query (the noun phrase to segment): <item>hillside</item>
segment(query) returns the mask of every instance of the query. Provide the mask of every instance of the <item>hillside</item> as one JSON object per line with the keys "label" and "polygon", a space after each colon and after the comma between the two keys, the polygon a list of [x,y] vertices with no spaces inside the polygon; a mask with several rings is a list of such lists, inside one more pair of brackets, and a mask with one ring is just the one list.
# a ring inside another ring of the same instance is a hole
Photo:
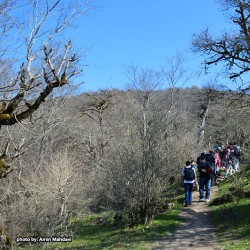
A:
{"label": "hillside", "polygon": [[[42,105],[41,109],[32,117],[31,121],[17,128],[10,128],[14,144],[18,146],[20,142],[25,141],[25,152],[22,157],[15,159],[11,167],[15,170],[1,182],[1,198],[2,224],[12,239],[24,235],[28,236],[61,235],[74,235],[75,231],[71,227],[73,221],[91,214],[100,213],[110,211],[115,224],[119,228],[134,228],[143,225],[149,225],[152,219],[157,217],[156,207],[163,207],[178,201],[181,189],[181,169],[186,160],[196,158],[202,150],[214,147],[229,141],[236,141],[241,145],[243,152],[247,152],[249,145],[249,110],[243,107],[249,96],[242,98],[241,105],[229,105],[229,93],[209,88],[200,89],[196,88],[187,89],[173,88],[162,90],[148,89],[108,90],[61,98],[52,98]],[[5,142],[7,133],[2,133],[1,138]],[[174,227],[179,223],[173,222]],[[207,110],[206,116],[203,110]]]}
{"label": "hillside", "polygon": [[[211,203],[199,202],[198,192],[194,192],[193,204],[187,208],[182,208],[183,194],[181,194],[176,204],[169,209],[160,212],[160,214],[154,216],[153,220],[147,225],[142,225],[131,228],[119,228],[113,224],[112,213],[105,212],[105,213],[90,214],[72,219],[70,228],[74,235],[72,243],[49,243],[45,246],[49,249],[57,249],[61,247],[64,249],[104,249],[152,249],[188,249],[218,249],[233,250],[248,249],[250,240],[248,226],[250,218],[249,215],[249,164],[241,165],[241,170],[242,171],[223,180],[223,170],[219,179],[219,185],[212,187],[211,199]],[[235,192],[235,187],[234,183],[237,183],[237,188],[239,182],[244,186],[244,192]],[[44,243],[36,244],[37,249],[43,249]],[[26,249],[24,243],[23,247]]]}

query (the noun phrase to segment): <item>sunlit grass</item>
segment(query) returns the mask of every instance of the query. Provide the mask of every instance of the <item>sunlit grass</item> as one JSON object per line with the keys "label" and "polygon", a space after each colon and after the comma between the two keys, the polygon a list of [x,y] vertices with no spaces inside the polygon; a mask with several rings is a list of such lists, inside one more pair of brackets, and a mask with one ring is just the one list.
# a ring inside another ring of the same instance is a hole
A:
{"label": "sunlit grass", "polygon": [[[164,213],[156,215],[152,221],[147,225],[142,225],[131,228],[118,228],[113,225],[113,213],[109,212],[98,214],[92,214],[72,219],[70,229],[74,234],[72,242],[66,243],[60,243],[38,244],[36,245],[36,249],[62,249],[67,250],[86,249],[90,250],[103,249],[121,250],[126,249],[144,250],[149,249],[150,245],[161,238],[169,235],[180,224],[181,220],[178,216],[181,207],[180,204],[176,204],[176,206],[170,210]],[[28,246],[21,249],[30,249]],[[14,248],[18,250],[22,248]]]}
{"label": "sunlit grass", "polygon": [[219,188],[220,192],[217,198],[217,202],[212,203],[213,215],[213,220],[217,228],[216,232],[220,243],[223,247],[224,250],[241,250],[250,249],[250,199],[248,195],[250,192],[250,171],[247,165],[242,167],[242,172],[227,178],[221,182]]}

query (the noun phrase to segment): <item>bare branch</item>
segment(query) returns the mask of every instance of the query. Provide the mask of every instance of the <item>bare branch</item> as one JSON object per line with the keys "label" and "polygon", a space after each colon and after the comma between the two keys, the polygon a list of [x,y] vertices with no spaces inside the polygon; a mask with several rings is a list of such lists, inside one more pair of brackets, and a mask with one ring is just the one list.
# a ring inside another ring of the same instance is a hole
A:
{"label": "bare branch", "polygon": [[[193,45],[193,51],[196,53],[200,53],[206,57],[206,65],[215,65],[218,63],[222,63],[228,73],[228,77],[233,80],[245,75],[250,71],[250,29],[249,25],[250,19],[250,6],[248,1],[231,1],[223,0],[220,1],[224,8],[224,11],[228,12],[234,9],[235,11],[229,13],[235,13],[230,15],[230,21],[237,26],[235,30],[231,32],[223,32],[220,36],[216,37],[211,35],[207,29],[205,29],[198,34],[194,34]],[[240,90],[244,92],[246,90],[242,89]]]}

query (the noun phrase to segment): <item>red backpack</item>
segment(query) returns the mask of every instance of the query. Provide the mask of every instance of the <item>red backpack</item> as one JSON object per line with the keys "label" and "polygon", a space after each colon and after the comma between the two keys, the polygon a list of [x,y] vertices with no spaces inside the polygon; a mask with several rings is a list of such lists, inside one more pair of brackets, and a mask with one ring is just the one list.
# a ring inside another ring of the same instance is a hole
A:
{"label": "red backpack", "polygon": [[229,159],[230,154],[230,150],[228,149],[226,149],[224,150],[223,159]]}

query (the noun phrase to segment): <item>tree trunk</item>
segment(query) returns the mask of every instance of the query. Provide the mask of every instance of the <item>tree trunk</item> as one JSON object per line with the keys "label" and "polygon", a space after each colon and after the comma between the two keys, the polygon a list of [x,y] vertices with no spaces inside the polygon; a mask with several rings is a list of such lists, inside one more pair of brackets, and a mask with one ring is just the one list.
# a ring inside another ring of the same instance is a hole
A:
{"label": "tree trunk", "polygon": [[211,105],[211,100],[208,100],[208,104],[206,105],[202,105],[201,109],[202,109],[200,114],[199,116],[200,120],[200,124],[198,126],[198,133],[197,144],[199,148],[203,148],[204,146],[204,141],[205,129],[206,117],[207,119],[209,109]]}

